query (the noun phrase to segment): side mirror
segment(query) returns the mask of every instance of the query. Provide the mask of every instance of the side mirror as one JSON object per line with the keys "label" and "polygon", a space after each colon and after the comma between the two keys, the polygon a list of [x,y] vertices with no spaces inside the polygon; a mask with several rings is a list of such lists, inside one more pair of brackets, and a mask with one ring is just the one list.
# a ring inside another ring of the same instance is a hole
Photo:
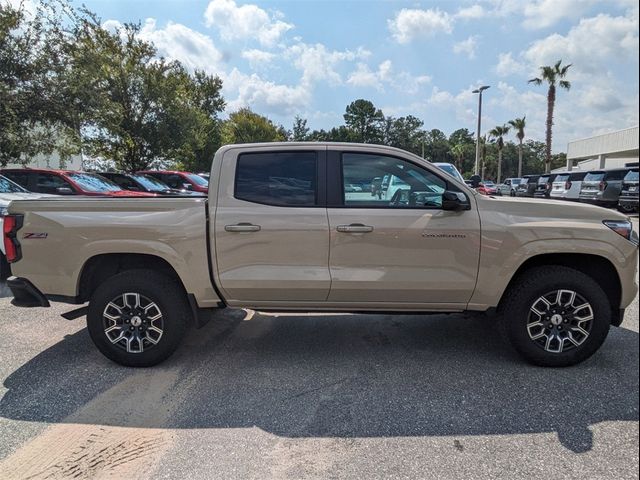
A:
{"label": "side mirror", "polygon": [[448,191],[444,191],[442,195],[442,209],[445,210],[451,211],[470,210],[471,207],[468,199],[464,193],[460,192]]}
{"label": "side mirror", "polygon": [[56,189],[56,193],[60,195],[73,195],[74,193],[74,191],[69,187],[57,187]]}

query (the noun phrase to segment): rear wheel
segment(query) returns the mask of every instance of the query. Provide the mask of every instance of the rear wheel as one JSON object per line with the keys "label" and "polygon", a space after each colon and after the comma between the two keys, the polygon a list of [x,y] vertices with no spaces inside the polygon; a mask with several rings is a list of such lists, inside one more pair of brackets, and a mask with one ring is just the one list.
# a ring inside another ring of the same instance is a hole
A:
{"label": "rear wheel", "polygon": [[544,266],[529,270],[518,280],[509,291],[503,305],[503,326],[512,345],[528,361],[537,365],[551,367],[560,367],[574,365],[590,357],[603,343],[608,333],[611,320],[611,309],[609,301],[603,290],[591,277],[570,268],[559,266]]}
{"label": "rear wheel", "polygon": [[151,270],[130,270],[113,276],[99,286],[91,297],[87,317],[87,324],[90,335],[95,345],[106,357],[122,365],[138,367],[148,367],[159,363],[168,357],[175,351],[184,335],[190,316],[190,310],[181,286],[175,280]]}

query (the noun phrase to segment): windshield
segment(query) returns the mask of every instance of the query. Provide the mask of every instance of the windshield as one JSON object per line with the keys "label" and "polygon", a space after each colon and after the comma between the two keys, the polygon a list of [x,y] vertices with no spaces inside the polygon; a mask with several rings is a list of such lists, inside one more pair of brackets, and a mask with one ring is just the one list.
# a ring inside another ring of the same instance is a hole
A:
{"label": "windshield", "polygon": [[605,173],[603,172],[591,172],[586,175],[584,181],[587,182],[598,182],[604,179]]}
{"label": "windshield", "polygon": [[625,177],[624,180],[627,181],[639,181],[639,171],[637,170],[635,171],[629,171]]}
{"label": "windshield", "polygon": [[0,176],[0,193],[24,193],[28,191],[10,180],[3,176]]}
{"label": "windshield", "polygon": [[187,173],[186,176],[189,180],[198,185],[204,187],[208,187],[208,180],[198,175]]}
{"label": "windshield", "polygon": [[78,184],[83,190],[91,192],[119,191],[123,190],[118,185],[107,179],[98,175],[88,173],[76,172],[71,172],[66,174],[66,176]]}
{"label": "windshield", "polygon": [[485,181],[482,183],[486,186],[490,186],[491,187],[495,186],[495,183],[492,181]]}
{"label": "windshield", "polygon": [[455,167],[454,165],[446,163],[440,163],[435,165],[437,166],[437,167],[454,177],[462,181],[464,181],[463,177]]}
{"label": "windshield", "polygon": [[131,174],[131,177],[139,183],[146,189],[152,191],[164,190],[168,190],[171,188],[159,180],[155,178],[148,175],[140,174]]}

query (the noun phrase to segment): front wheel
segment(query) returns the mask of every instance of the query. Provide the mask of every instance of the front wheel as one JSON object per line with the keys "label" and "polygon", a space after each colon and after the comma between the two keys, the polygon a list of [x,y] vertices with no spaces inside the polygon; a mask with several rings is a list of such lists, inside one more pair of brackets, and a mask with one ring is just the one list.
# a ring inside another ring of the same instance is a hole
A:
{"label": "front wheel", "polygon": [[177,281],[151,270],[129,270],[113,276],[100,285],[91,296],[87,318],[87,325],[90,336],[97,348],[108,358],[121,365],[137,367],[147,367],[155,365],[166,359],[175,351],[184,335],[190,316],[190,310],[183,290]]}
{"label": "front wheel", "polygon": [[608,298],[600,286],[590,277],[581,272],[563,266],[542,266],[530,270],[523,274],[509,290],[503,305],[503,326],[511,343],[518,353],[532,364],[549,367],[563,367],[580,363],[595,353],[605,340],[610,327],[611,317],[611,308]]}

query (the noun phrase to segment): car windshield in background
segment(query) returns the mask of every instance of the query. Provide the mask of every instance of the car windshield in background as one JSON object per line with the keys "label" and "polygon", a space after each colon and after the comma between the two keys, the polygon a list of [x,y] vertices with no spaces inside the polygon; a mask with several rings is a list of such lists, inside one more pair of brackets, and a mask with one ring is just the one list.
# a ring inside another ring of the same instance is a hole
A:
{"label": "car windshield in background", "polygon": [[626,176],[625,175],[624,181],[639,181],[639,171],[637,170],[635,171],[629,171]]}
{"label": "car windshield in background", "polygon": [[21,187],[17,184],[11,181],[4,176],[0,176],[0,193],[24,193],[29,191]]}
{"label": "car windshield in background", "polygon": [[208,180],[198,175],[188,173],[190,174],[186,174],[186,177],[191,181],[196,184],[200,186],[207,187],[209,183]]}
{"label": "car windshield in background", "polygon": [[584,181],[587,182],[598,182],[603,180],[606,173],[602,172],[592,172],[594,173],[589,173],[585,176]]}
{"label": "car windshield in background", "polygon": [[569,179],[570,175],[568,174],[564,174],[562,175],[558,175],[555,180],[555,182],[565,182]]}
{"label": "car windshield in background", "polygon": [[142,174],[132,174],[131,177],[141,184],[145,189],[152,191],[161,191],[168,190],[171,188],[162,182],[150,176]]}
{"label": "car windshield in background", "polygon": [[86,173],[72,172],[65,175],[82,187],[85,191],[94,192],[117,191],[123,190],[118,185],[105,178],[98,175]]}
{"label": "car windshield in background", "polygon": [[495,183],[491,181],[485,181],[482,183],[486,186],[493,187],[495,186]]}
{"label": "car windshield in background", "polygon": [[464,179],[456,168],[452,164],[444,163],[440,163],[435,165],[437,166],[437,167],[459,180],[464,181]]}

